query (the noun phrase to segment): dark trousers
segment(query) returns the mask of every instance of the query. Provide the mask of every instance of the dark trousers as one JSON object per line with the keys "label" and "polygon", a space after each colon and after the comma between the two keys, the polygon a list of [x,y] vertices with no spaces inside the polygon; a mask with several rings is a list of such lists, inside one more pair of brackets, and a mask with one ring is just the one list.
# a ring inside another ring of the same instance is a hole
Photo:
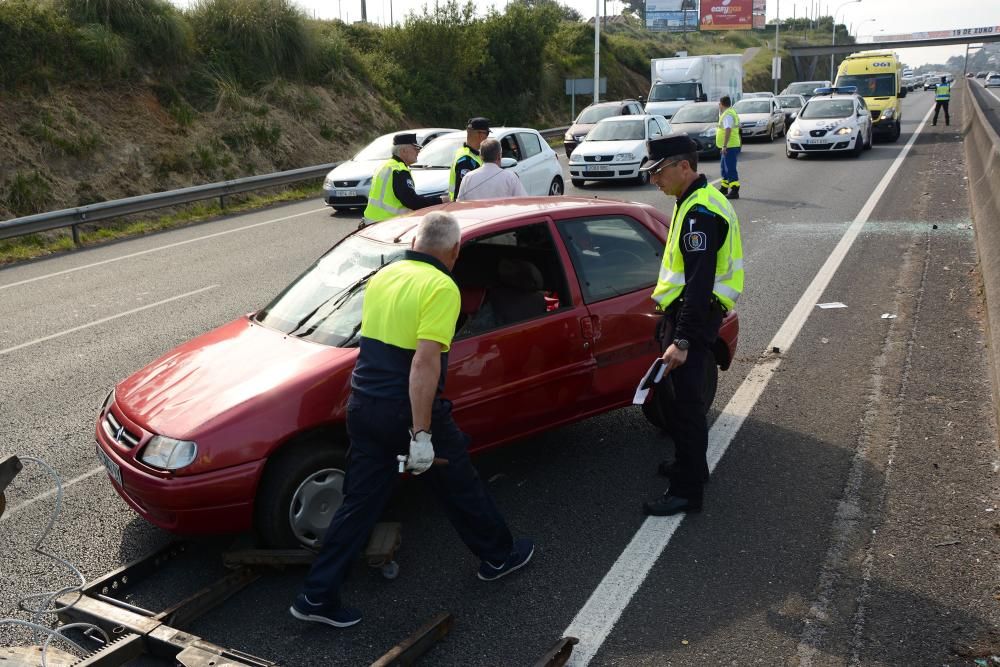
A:
{"label": "dark trousers", "polygon": [[937,124],[939,112],[943,109],[945,117],[946,124],[950,125],[949,106],[949,100],[937,100],[936,102],[933,120],[933,124]]}
{"label": "dark trousers", "polygon": [[[322,547],[306,579],[303,591],[313,603],[340,604],[339,591],[382,512],[399,476],[396,455],[408,453],[411,412],[408,401],[374,399],[353,394],[348,402],[347,425],[350,447],[344,486],[344,502],[336,512],[325,535]],[[415,479],[426,480],[444,506],[447,515],[463,542],[478,558],[498,563],[503,562],[509,555],[513,545],[512,535],[469,458],[467,450],[468,438],[452,420],[450,401],[435,400],[432,418],[432,440],[436,456],[448,460],[448,465],[436,465]]]}
{"label": "dark trousers", "polygon": [[[706,327],[702,335],[689,341],[690,345],[685,363],[674,369],[664,381],[671,381],[674,399],[664,404],[667,432],[675,444],[675,464],[668,491],[671,495],[697,500],[702,498],[703,485],[709,475],[707,461],[708,429],[704,399],[706,364],[715,362],[710,347],[717,337],[722,317],[722,309],[713,303]],[[657,331],[662,352],[673,342],[676,310],[668,309],[661,320]]]}

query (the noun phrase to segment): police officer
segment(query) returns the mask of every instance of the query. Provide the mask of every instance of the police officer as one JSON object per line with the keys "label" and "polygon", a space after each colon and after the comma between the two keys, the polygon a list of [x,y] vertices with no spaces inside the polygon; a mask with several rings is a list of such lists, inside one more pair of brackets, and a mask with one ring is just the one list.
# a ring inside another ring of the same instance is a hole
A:
{"label": "police officer", "polygon": [[447,201],[446,197],[430,197],[418,195],[415,191],[411,172],[408,167],[414,163],[420,150],[415,133],[400,133],[393,136],[392,156],[375,173],[373,177],[367,205],[363,214],[363,220],[360,226],[383,221],[410,211],[432,206]]}
{"label": "police officer", "polygon": [[[447,358],[460,308],[460,293],[450,273],[460,252],[460,228],[452,214],[435,210],[420,220],[412,246],[402,259],[388,265],[370,278],[363,301],[360,350],[351,381],[352,390],[347,407],[347,428],[350,444],[343,502],[331,521],[320,551],[290,611],[295,618],[345,628],[361,621],[360,611],[342,605],[340,588],[385,506],[398,475],[397,455],[408,454],[406,469],[427,480],[466,546],[481,560],[478,578],[493,581],[526,565],[535,549],[530,539],[514,539],[467,454],[468,438],[452,420],[450,401],[441,398],[447,369]],[[436,455],[446,459],[446,464],[432,466]]]}
{"label": "police officer", "polygon": [[643,169],[650,172],[652,182],[665,194],[676,198],[660,273],[652,298],[663,313],[657,332],[667,373],[663,382],[672,382],[674,398],[664,404],[666,427],[675,444],[676,456],[674,463],[660,464],[660,472],[669,478],[669,488],[663,496],[643,504],[646,514],[661,516],[701,510],[702,488],[709,474],[706,458],[708,431],[703,393],[706,363],[715,363],[711,350],[724,314],[732,308],[743,289],[744,279],[742,246],[737,216],[728,200],[697,171],[697,145],[685,135],[650,139],[648,146],[650,160]]}
{"label": "police officer", "polygon": [[722,96],[719,102],[720,115],[716,131],[716,145],[720,150],[721,174],[721,193],[731,199],[739,199],[740,183],[737,168],[737,163],[741,149],[740,124],[739,118],[732,106],[731,98],[727,96]]}
{"label": "police officer", "polygon": [[456,151],[449,177],[449,191],[450,199],[454,201],[457,197],[462,180],[466,174],[482,166],[483,160],[479,152],[482,141],[488,137],[490,130],[489,121],[482,117],[470,118],[467,124],[467,135],[465,143]]}
{"label": "police officer", "polygon": [[937,125],[939,112],[943,109],[945,117],[945,124],[950,125],[949,107],[950,99],[950,93],[951,87],[947,80],[947,76],[942,76],[940,83],[937,84],[935,91],[935,110],[932,125]]}

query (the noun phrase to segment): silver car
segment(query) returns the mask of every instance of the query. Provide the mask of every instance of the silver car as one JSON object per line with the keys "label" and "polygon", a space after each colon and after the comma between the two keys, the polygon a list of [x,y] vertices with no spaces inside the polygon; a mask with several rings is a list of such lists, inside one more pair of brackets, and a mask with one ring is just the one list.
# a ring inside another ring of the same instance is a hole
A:
{"label": "silver car", "polygon": [[775,97],[769,98],[758,98],[744,99],[733,105],[733,109],[740,118],[740,134],[742,139],[762,138],[767,141],[772,141],[777,137],[785,135],[785,116]]}

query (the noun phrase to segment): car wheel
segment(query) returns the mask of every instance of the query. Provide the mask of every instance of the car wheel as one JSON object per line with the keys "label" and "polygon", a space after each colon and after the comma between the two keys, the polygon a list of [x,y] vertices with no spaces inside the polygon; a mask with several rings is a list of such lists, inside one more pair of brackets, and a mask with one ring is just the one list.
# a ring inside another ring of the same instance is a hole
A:
{"label": "car wheel", "polygon": [[795,159],[797,158],[797,154],[786,147],[786,149],[785,153],[787,158],[791,159]]}
{"label": "car wheel", "polygon": [[650,180],[650,175],[648,171],[642,171],[642,168],[646,165],[647,161],[646,159],[643,159],[640,165],[640,170],[636,179],[637,183],[642,186],[649,184]]}
{"label": "car wheel", "polygon": [[573,186],[579,188],[583,188],[585,183],[586,182],[582,179],[573,178],[571,181]]}
{"label": "car wheel", "polygon": [[860,137],[856,142],[855,147],[851,151],[851,157],[856,158],[860,157],[864,149],[863,146],[863,142]]}
{"label": "car wheel", "polygon": [[893,133],[890,138],[890,142],[895,142],[900,138],[901,132],[900,124],[897,122]]}
{"label": "car wheel", "polygon": [[872,150],[873,146],[873,133],[871,129],[868,134],[867,140],[865,146],[865,150]]}
{"label": "car wheel", "polygon": [[293,548],[303,546],[317,550],[334,513],[343,501],[343,484],[346,467],[346,449],[334,445],[325,438],[314,437],[283,447],[269,460],[258,488],[254,511],[255,528],[265,544],[273,548]]}
{"label": "car wheel", "polygon": [[553,178],[548,191],[549,196],[561,196],[564,192],[564,187],[563,183],[562,178],[557,176],[558,177]]}
{"label": "car wheel", "polygon": [[[666,391],[654,389],[652,397],[642,405],[642,410],[645,417],[651,424],[661,429],[667,430],[668,424],[666,405],[668,401],[672,399],[673,394],[672,386]],[[714,358],[710,354],[709,362],[705,366],[705,374],[703,388],[703,398],[706,415],[715,399],[717,387],[719,370]],[[661,385],[670,382],[669,376],[661,381]]]}

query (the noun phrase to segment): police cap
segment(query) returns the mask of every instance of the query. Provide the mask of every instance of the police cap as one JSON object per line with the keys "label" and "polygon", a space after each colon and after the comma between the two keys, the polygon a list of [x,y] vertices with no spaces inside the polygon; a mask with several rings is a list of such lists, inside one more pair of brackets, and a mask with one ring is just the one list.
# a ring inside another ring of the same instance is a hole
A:
{"label": "police cap", "polygon": [[490,130],[490,121],[483,117],[473,117],[475,118],[470,118],[467,124],[467,129],[489,132]]}
{"label": "police cap", "polygon": [[395,146],[408,145],[419,146],[416,134],[414,133],[400,133],[393,136],[393,145]]}
{"label": "police cap", "polygon": [[649,160],[639,171],[653,171],[664,161],[674,157],[698,152],[697,144],[686,135],[672,135],[654,139],[647,141]]}

